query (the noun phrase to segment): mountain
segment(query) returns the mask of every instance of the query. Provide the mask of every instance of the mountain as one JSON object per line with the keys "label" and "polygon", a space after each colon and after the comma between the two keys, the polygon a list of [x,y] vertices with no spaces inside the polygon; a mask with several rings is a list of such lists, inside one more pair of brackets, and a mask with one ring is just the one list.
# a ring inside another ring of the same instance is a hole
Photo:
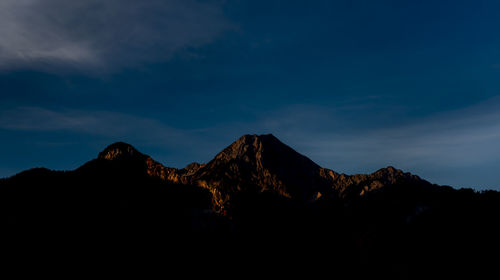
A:
{"label": "mountain", "polygon": [[294,275],[294,269],[299,269],[313,279],[323,273],[353,279],[381,276],[391,279],[419,279],[437,275],[443,278],[459,277],[471,272],[476,280],[497,258],[487,258],[488,254],[500,248],[498,238],[500,231],[497,226],[500,215],[500,193],[493,191],[476,192],[470,189],[455,189],[430,183],[415,175],[388,166],[370,174],[344,175],[320,166],[271,135],[263,135],[244,135],[219,153],[208,163],[193,163],[181,169],[166,167],[127,143],[119,142],[106,147],[96,158],[71,171],[54,171],[42,168],[31,169],[0,181],[0,204],[3,224],[9,244],[57,244],[70,247],[74,252],[92,248],[91,258],[98,256],[94,252],[110,246],[117,252],[153,257],[153,252],[165,254],[175,261],[168,267],[173,268],[189,265],[190,269],[203,266],[242,271],[275,272],[274,276]]}
{"label": "mountain", "polygon": [[216,198],[216,204],[223,208],[225,203],[236,193],[243,193],[254,192],[258,193],[267,192],[300,201],[307,201],[315,198],[318,192],[334,193],[330,179],[323,174],[323,169],[308,158],[298,153],[275,137],[270,135],[246,135],[240,138],[221,152],[211,161],[199,169],[190,177],[190,181],[211,190]]}

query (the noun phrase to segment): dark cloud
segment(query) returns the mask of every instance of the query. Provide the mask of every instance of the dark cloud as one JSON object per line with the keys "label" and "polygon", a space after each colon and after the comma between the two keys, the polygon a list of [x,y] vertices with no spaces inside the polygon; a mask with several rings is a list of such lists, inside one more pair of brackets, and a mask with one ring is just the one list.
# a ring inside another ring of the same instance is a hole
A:
{"label": "dark cloud", "polygon": [[81,0],[77,1],[57,0],[2,0],[0,4],[0,68],[37,68],[55,64],[72,65],[79,67],[99,67],[134,66],[138,63],[167,60],[179,50],[203,45],[211,42],[223,32],[233,28],[232,24],[224,17],[221,2],[215,1],[177,0],[149,0],[145,1],[133,0]]}

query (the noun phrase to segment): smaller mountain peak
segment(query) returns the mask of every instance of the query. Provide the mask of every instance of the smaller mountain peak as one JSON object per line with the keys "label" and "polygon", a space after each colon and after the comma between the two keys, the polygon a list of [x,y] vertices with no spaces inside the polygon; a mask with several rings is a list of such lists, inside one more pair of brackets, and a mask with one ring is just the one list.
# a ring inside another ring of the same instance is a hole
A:
{"label": "smaller mountain peak", "polygon": [[419,177],[408,172],[405,172],[399,169],[389,166],[387,167],[383,168],[371,174],[374,178],[380,179],[386,182],[390,182],[392,184],[398,181],[404,180],[405,181],[412,181],[427,182]]}
{"label": "smaller mountain peak", "polygon": [[387,167],[380,169],[374,173],[377,174],[381,174],[390,176],[394,176],[403,175],[404,173],[403,171],[392,166],[387,166]]}
{"label": "smaller mountain peak", "polygon": [[140,158],[144,157],[145,156],[141,153],[131,145],[123,142],[117,142],[110,145],[101,152],[99,153],[98,158],[101,159],[110,160]]}
{"label": "smaller mountain peak", "polygon": [[387,172],[395,172],[402,171],[392,166],[388,166],[382,169],[389,171]]}

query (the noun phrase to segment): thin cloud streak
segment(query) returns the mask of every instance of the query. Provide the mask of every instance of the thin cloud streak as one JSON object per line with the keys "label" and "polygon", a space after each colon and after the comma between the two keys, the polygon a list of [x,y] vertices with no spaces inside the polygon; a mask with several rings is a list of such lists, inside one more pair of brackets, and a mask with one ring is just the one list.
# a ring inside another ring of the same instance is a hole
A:
{"label": "thin cloud streak", "polygon": [[101,136],[116,139],[133,139],[143,142],[164,142],[165,144],[174,143],[181,143],[186,140],[184,132],[165,125],[155,120],[121,113],[104,111],[65,110],[57,111],[36,107],[20,107],[15,109],[0,111],[0,128],[5,129],[12,130],[36,132],[50,132],[63,131],[84,134]]}

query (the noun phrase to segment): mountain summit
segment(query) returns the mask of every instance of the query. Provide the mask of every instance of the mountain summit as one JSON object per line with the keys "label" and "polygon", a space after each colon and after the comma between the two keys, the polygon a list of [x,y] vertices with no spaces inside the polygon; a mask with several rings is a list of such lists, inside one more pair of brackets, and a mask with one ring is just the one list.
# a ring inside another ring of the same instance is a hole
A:
{"label": "mountain summit", "polygon": [[320,167],[306,157],[300,154],[282,142],[272,134],[258,135],[245,135],[241,137],[225,149],[215,157],[215,160],[223,161],[227,162],[232,160],[255,161],[270,161],[270,163],[278,161],[283,161],[285,164],[284,159],[292,159],[293,162],[300,162],[305,165],[314,166],[314,168]]}
{"label": "mountain summit", "polygon": [[123,142],[117,142],[112,144],[107,147],[98,155],[98,159],[113,160],[139,159],[145,158],[146,157],[131,145]]}

